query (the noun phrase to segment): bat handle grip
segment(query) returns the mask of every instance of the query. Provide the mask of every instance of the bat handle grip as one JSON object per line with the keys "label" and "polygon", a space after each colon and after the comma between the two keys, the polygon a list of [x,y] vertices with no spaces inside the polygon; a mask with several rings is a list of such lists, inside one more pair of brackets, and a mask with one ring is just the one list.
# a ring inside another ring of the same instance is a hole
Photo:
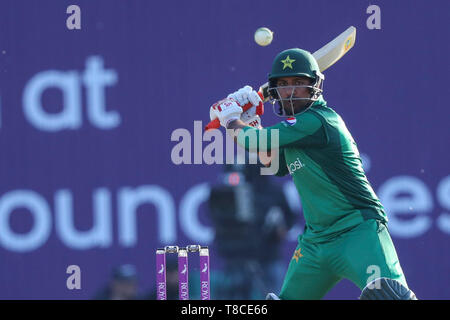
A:
{"label": "bat handle grip", "polygon": [[[220,128],[220,120],[217,118],[208,123],[205,127],[205,131],[211,130],[212,129],[216,129]],[[244,113],[245,112],[250,109],[254,105],[250,102],[249,102],[242,107]],[[259,115],[262,115],[264,111],[263,112],[263,107],[261,102],[259,106],[257,106],[257,112],[255,112]],[[258,93],[262,100],[264,101],[264,98],[261,92],[259,91]]]}
{"label": "bat handle grip", "polygon": [[214,129],[218,129],[220,126],[220,122],[218,118],[215,119],[211,121],[205,126],[204,130],[206,131]]}

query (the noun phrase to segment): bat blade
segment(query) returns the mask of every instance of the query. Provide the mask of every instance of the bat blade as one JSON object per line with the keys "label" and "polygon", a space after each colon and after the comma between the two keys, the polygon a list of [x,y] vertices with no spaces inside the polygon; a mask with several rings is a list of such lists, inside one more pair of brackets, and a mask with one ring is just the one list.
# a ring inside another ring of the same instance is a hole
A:
{"label": "bat blade", "polygon": [[331,66],[336,62],[344,55],[354,46],[356,38],[356,29],[353,25],[346,30],[330,42],[315,52],[313,54],[319,66],[320,71],[323,72]]}

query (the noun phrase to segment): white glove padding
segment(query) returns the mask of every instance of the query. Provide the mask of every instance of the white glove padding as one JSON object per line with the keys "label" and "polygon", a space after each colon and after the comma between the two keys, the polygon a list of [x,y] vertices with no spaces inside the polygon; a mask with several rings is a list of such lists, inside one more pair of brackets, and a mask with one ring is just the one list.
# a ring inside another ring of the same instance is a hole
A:
{"label": "white glove padding", "polygon": [[223,127],[227,128],[228,123],[234,120],[240,119],[242,111],[242,109],[237,102],[237,101],[231,98],[227,98],[217,102],[210,107],[210,119],[213,120],[217,118],[219,119],[220,123]]}
{"label": "white glove padding", "polygon": [[262,129],[261,122],[261,118],[257,115],[254,116],[254,117],[246,121],[243,122],[249,126],[253,127],[257,129]]}
{"label": "white glove padding", "polygon": [[246,85],[246,86],[231,94],[229,94],[227,98],[232,98],[236,100],[239,104],[241,106],[243,106],[250,102],[251,103],[255,106],[256,106],[262,101],[260,97],[257,92],[253,90],[251,86]]}
{"label": "white glove padding", "polygon": [[259,128],[258,129],[262,128],[261,125],[261,119],[257,113],[256,112],[256,106],[252,107],[246,111],[242,113],[240,119],[246,124],[255,128]]}

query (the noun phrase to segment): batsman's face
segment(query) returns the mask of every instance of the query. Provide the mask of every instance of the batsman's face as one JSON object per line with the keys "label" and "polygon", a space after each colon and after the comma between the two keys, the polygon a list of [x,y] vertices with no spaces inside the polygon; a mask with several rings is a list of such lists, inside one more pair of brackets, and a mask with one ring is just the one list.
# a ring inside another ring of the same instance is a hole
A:
{"label": "batsman's face", "polygon": [[311,80],[306,77],[284,77],[277,79],[277,87],[278,93],[281,99],[282,106],[286,113],[287,114],[297,113],[302,111],[310,102],[308,99],[311,95],[309,88],[305,87],[311,85]]}

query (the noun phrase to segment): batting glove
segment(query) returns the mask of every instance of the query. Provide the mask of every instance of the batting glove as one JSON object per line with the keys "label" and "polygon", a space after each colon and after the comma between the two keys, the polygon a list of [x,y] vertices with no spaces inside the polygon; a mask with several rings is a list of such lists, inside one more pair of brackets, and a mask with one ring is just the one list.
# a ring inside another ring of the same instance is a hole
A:
{"label": "batting glove", "polygon": [[255,128],[260,129],[262,128],[261,123],[261,119],[257,113],[256,115],[256,107],[252,107],[252,108],[242,113],[240,118],[245,124]]}
{"label": "batting glove", "polygon": [[240,106],[243,106],[250,102],[251,103],[255,106],[257,106],[262,102],[260,97],[257,92],[253,90],[251,86],[246,85],[246,86],[233,93],[229,94],[227,98],[232,98],[238,102]]}
{"label": "batting glove", "polygon": [[244,106],[250,103],[254,106],[243,112],[240,118],[244,123],[250,126],[257,128],[261,128],[261,118],[259,117],[263,112],[262,101],[258,93],[253,90],[251,86],[247,85],[233,93],[228,95],[228,98],[233,98],[238,102],[240,106]]}
{"label": "batting glove", "polygon": [[232,121],[240,119],[242,111],[242,109],[238,102],[232,98],[227,98],[217,102],[210,107],[210,119],[213,120],[217,118],[219,119],[220,123],[223,127],[227,128],[228,123]]}

